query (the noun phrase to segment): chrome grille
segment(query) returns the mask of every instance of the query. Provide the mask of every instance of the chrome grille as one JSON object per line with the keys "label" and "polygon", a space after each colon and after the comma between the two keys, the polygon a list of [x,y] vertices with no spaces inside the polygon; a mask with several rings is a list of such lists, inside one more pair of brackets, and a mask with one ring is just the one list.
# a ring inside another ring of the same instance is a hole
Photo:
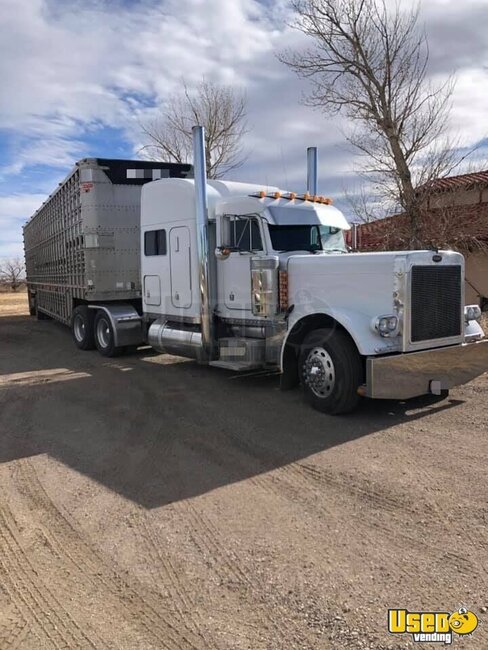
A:
{"label": "chrome grille", "polygon": [[462,287],[461,266],[412,266],[411,299],[411,342],[425,341],[459,336],[461,332],[461,309]]}

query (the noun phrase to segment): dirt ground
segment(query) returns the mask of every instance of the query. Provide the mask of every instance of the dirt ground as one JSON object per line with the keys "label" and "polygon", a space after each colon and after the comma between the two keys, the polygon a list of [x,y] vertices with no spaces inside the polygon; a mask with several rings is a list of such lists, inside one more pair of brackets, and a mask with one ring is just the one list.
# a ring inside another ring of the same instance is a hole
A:
{"label": "dirt ground", "polygon": [[25,296],[1,295],[0,342],[0,649],[84,648],[196,650],[251,650],[372,648],[376,650],[433,647],[387,633],[387,608],[452,611],[464,604],[478,615],[481,623],[470,639],[455,635],[452,645],[473,650],[488,648],[488,512],[487,503],[488,427],[488,375],[452,392],[448,400],[422,399],[407,403],[367,401],[356,415],[334,418],[318,414],[302,403],[299,392],[280,393],[276,377],[244,378],[145,350],[112,361],[74,347],[67,329],[52,321],[37,321],[26,315]]}

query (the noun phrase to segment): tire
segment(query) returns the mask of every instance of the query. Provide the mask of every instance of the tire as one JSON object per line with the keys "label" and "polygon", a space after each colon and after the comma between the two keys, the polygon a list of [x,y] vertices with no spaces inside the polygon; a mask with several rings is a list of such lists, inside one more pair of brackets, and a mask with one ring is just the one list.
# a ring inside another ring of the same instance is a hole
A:
{"label": "tire", "polygon": [[363,382],[364,372],[361,358],[354,343],[344,331],[329,329],[318,329],[309,333],[305,338],[300,350],[299,361],[299,373],[305,400],[314,408],[322,412],[332,415],[349,413],[357,407],[360,399],[357,390]]}
{"label": "tire", "polygon": [[80,305],[73,310],[71,322],[71,329],[75,345],[82,350],[91,350],[95,348],[94,331],[94,311],[84,305]]}
{"label": "tire", "polygon": [[113,357],[118,356],[123,352],[123,348],[115,346],[115,341],[113,329],[109,316],[103,310],[97,310],[94,323],[94,335],[96,347],[100,354],[106,357]]}

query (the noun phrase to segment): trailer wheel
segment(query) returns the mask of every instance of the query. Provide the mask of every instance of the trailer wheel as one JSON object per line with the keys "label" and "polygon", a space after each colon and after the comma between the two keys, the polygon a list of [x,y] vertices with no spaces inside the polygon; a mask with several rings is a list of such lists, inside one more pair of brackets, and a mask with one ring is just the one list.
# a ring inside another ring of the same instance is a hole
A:
{"label": "trailer wheel", "polygon": [[73,310],[71,324],[72,335],[76,346],[82,350],[91,350],[95,348],[94,331],[94,312],[85,305],[80,305]]}
{"label": "trailer wheel", "polygon": [[112,325],[108,316],[104,311],[98,310],[95,317],[95,325],[94,330],[96,347],[101,355],[108,357],[114,357],[120,355],[124,349],[115,346],[115,339]]}
{"label": "trailer wheel", "polygon": [[348,413],[354,410],[358,404],[360,398],[357,391],[358,387],[363,383],[363,368],[360,356],[353,342],[345,332],[339,330],[325,329],[317,329],[307,335],[301,347],[299,359],[299,371],[304,397],[315,409],[332,415]]}

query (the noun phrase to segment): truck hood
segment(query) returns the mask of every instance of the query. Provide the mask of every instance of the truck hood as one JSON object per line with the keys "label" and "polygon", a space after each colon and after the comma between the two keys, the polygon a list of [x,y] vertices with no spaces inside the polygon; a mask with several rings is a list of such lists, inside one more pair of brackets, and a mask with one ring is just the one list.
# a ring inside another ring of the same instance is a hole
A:
{"label": "truck hood", "polygon": [[400,339],[396,341],[380,338],[372,325],[377,317],[397,313],[395,309],[408,299],[408,280],[411,267],[415,265],[464,265],[463,256],[457,253],[444,251],[440,253],[442,259],[437,263],[433,258],[436,254],[432,251],[396,251],[394,252],[338,254],[310,254],[290,253],[280,255],[280,270],[288,272],[288,304],[294,306],[290,319],[290,326],[309,314],[325,314],[332,317],[350,332],[361,332],[356,342],[361,354],[376,354],[399,349]]}

